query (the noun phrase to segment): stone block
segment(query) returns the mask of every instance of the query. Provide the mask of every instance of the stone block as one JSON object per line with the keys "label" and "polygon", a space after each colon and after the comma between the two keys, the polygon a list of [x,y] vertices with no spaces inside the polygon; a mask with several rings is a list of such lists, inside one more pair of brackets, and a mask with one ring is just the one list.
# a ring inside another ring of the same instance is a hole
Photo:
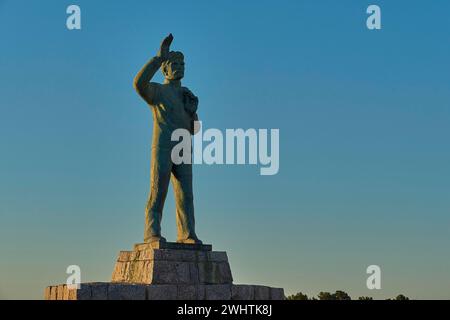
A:
{"label": "stone block", "polygon": [[230,300],[231,298],[231,285],[227,284],[223,285],[206,285],[205,288],[205,296],[206,300]]}
{"label": "stone block", "polygon": [[50,300],[57,300],[57,294],[58,286],[52,286],[50,289]]}
{"label": "stone block", "polygon": [[199,272],[197,263],[193,262],[189,262],[188,265],[189,265],[190,281],[191,284],[198,284],[200,283],[199,278]]}
{"label": "stone block", "polygon": [[254,300],[254,286],[250,285],[233,285],[232,288],[232,292],[231,299],[234,300]]}
{"label": "stone block", "polygon": [[147,299],[150,300],[176,300],[177,298],[177,285],[148,285],[147,287],[146,285],[147,295]]}
{"label": "stone block", "polygon": [[146,292],[147,286],[143,285],[123,284],[119,284],[115,283],[108,286],[108,300],[146,300]]}
{"label": "stone block", "polygon": [[139,260],[140,254],[141,251],[135,250],[130,253],[129,260],[130,262],[134,261]]}
{"label": "stone block", "polygon": [[233,281],[233,279],[230,266],[228,262],[220,262],[219,264],[220,282],[221,283],[226,283],[226,284],[234,282]]}
{"label": "stone block", "polygon": [[120,251],[119,254],[117,261],[124,262],[126,262],[130,260],[130,256],[132,252],[130,251]]}
{"label": "stone block", "polygon": [[254,288],[254,300],[269,300],[270,298],[270,288],[265,286],[259,286],[255,285]]}
{"label": "stone block", "polygon": [[76,287],[74,288],[68,287],[67,290],[67,300],[77,300],[77,291]]}
{"label": "stone block", "polygon": [[228,262],[228,258],[226,252],[212,251],[211,252],[207,252],[207,256],[209,261],[216,262]]}
{"label": "stone block", "polygon": [[134,261],[130,261],[129,265],[129,269],[127,272],[126,278],[126,282],[133,283],[146,283],[142,280],[148,276],[149,275],[145,276],[146,269],[145,271],[146,264],[146,261],[140,261],[136,260]]}
{"label": "stone block", "polygon": [[214,271],[214,264],[210,262],[202,262],[198,264],[199,280],[200,284],[214,284],[214,275],[213,277]]}
{"label": "stone block", "polygon": [[150,284],[152,283],[153,273],[153,266],[154,262],[151,260],[147,260],[149,261],[145,261],[142,275],[139,282],[138,280],[137,283],[141,283]]}
{"label": "stone block", "polygon": [[205,290],[206,285],[201,284],[197,286],[197,296],[198,294],[197,299],[200,300],[206,300],[206,288]]}
{"label": "stone block", "polygon": [[76,300],[91,300],[91,285],[89,284],[80,284],[80,288],[76,291]]}
{"label": "stone block", "polygon": [[191,278],[190,270],[190,266],[188,262],[176,262],[175,265],[175,269],[177,277],[177,284],[188,284],[192,283]]}
{"label": "stone block", "polygon": [[112,276],[112,282],[126,282],[127,280],[128,274],[129,272],[130,262],[116,262]]}
{"label": "stone block", "polygon": [[152,279],[151,284],[177,284],[178,276],[176,270],[176,262],[168,261],[154,261],[153,266]]}
{"label": "stone block", "polygon": [[208,252],[204,251],[195,251],[195,262],[207,262],[208,260]]}
{"label": "stone block", "polygon": [[178,285],[177,288],[177,300],[197,300],[198,298],[198,286],[196,285]]}
{"label": "stone block", "polygon": [[56,290],[57,292],[57,300],[63,300],[64,298],[64,285],[58,285]]}
{"label": "stone block", "polygon": [[107,300],[108,298],[108,284],[106,283],[92,283],[90,284],[91,290],[91,300]]}
{"label": "stone block", "polygon": [[65,285],[64,287],[63,296],[62,300],[70,300],[69,296],[70,292],[70,286]]}
{"label": "stone block", "polygon": [[229,266],[228,262],[200,262],[198,264],[199,278],[200,284],[232,284],[232,279],[231,270]]}
{"label": "stone block", "polygon": [[280,288],[270,288],[270,300],[284,300],[285,298],[284,293],[284,289]]}
{"label": "stone block", "polygon": [[178,250],[156,249],[155,248],[153,255],[153,259],[156,260],[170,261],[183,262],[195,261],[195,251]]}
{"label": "stone block", "polygon": [[51,286],[47,287],[46,287],[44,291],[44,300],[50,300],[51,296]]}
{"label": "stone block", "polygon": [[155,251],[153,250],[142,250],[140,251],[139,252],[139,259],[142,260],[155,260]]}

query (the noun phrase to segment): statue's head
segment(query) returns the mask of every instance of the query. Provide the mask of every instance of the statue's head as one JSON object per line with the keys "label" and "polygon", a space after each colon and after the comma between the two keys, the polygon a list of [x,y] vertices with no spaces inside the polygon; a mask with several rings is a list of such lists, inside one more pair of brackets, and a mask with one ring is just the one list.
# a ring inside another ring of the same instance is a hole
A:
{"label": "statue's head", "polygon": [[168,59],[162,64],[161,69],[164,76],[167,80],[181,80],[184,76],[184,56],[181,52],[175,51],[171,51],[169,54]]}

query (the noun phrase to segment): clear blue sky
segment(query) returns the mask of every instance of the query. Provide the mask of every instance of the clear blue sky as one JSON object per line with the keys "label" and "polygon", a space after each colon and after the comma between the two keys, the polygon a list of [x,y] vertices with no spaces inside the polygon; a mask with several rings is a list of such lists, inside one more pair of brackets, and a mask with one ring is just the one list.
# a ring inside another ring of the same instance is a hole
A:
{"label": "clear blue sky", "polygon": [[[363,294],[385,299],[401,292],[413,298],[450,298],[450,139],[450,4],[447,0],[419,1],[251,1],[236,3],[232,1],[81,1],[0,1],[0,298],[42,298],[44,286],[65,282],[67,265],[80,265],[83,281],[109,281],[118,251],[128,249],[142,240],[144,208],[149,187],[150,146],[152,125],[151,112],[132,89],[132,79],[141,66],[157,51],[161,39],[170,32],[174,34],[173,50],[182,50],[186,57],[186,85],[200,97],[199,114],[206,128],[280,128],[280,172],[274,176],[260,176],[256,166],[194,166],[196,218],[199,236],[217,250],[227,250],[236,283],[264,284],[284,288],[287,295],[299,291],[314,295],[321,291],[346,290],[353,298]],[[367,5],[375,3],[382,7],[382,31],[368,31],[365,25]],[[66,7],[74,2],[82,7],[82,31],[66,30]],[[382,291],[367,290],[365,268],[374,263],[382,268]],[[163,227],[169,240],[175,240],[174,202],[170,191],[165,208]]]}

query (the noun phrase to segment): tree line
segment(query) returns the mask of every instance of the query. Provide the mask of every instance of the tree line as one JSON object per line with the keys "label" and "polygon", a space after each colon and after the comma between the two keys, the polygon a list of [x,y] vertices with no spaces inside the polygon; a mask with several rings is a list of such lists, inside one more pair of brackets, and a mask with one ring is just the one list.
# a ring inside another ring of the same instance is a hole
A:
{"label": "tree line", "polygon": [[[318,297],[309,297],[305,294],[301,292],[286,297],[287,300],[352,300],[352,298],[345,292],[339,290],[334,293],[326,292],[321,292],[316,296]],[[409,300],[409,298],[402,294],[400,294],[395,297],[391,299],[386,299],[389,300]],[[357,298],[357,300],[373,300],[373,298],[371,297],[366,296],[362,296]]]}

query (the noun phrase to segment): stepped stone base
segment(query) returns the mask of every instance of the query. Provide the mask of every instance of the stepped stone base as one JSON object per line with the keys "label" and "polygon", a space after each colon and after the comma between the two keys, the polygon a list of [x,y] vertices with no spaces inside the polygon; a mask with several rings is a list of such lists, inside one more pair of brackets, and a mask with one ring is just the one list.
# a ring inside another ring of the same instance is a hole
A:
{"label": "stepped stone base", "polygon": [[226,252],[212,251],[212,245],[194,244],[185,244],[166,242],[155,242],[151,243],[136,244],[133,251],[120,251],[112,276],[112,283],[89,283],[81,284],[79,289],[73,288],[66,285],[50,286],[45,289],[45,300],[280,300],[284,299],[284,289],[255,285],[234,285],[231,271]]}
{"label": "stepped stone base", "polygon": [[81,284],[80,289],[71,289],[66,285],[52,286],[45,288],[45,300],[284,300],[284,290],[279,288],[272,288],[264,286],[250,285],[234,285],[230,284],[220,285],[157,285],[135,284],[99,283],[87,283]]}
{"label": "stepped stone base", "polygon": [[211,245],[200,245],[182,244],[166,242],[158,242],[149,244],[136,244],[133,251],[120,251],[112,277],[112,282],[127,283],[152,284],[231,284],[233,280],[231,271],[226,252],[222,252],[212,251]]}

